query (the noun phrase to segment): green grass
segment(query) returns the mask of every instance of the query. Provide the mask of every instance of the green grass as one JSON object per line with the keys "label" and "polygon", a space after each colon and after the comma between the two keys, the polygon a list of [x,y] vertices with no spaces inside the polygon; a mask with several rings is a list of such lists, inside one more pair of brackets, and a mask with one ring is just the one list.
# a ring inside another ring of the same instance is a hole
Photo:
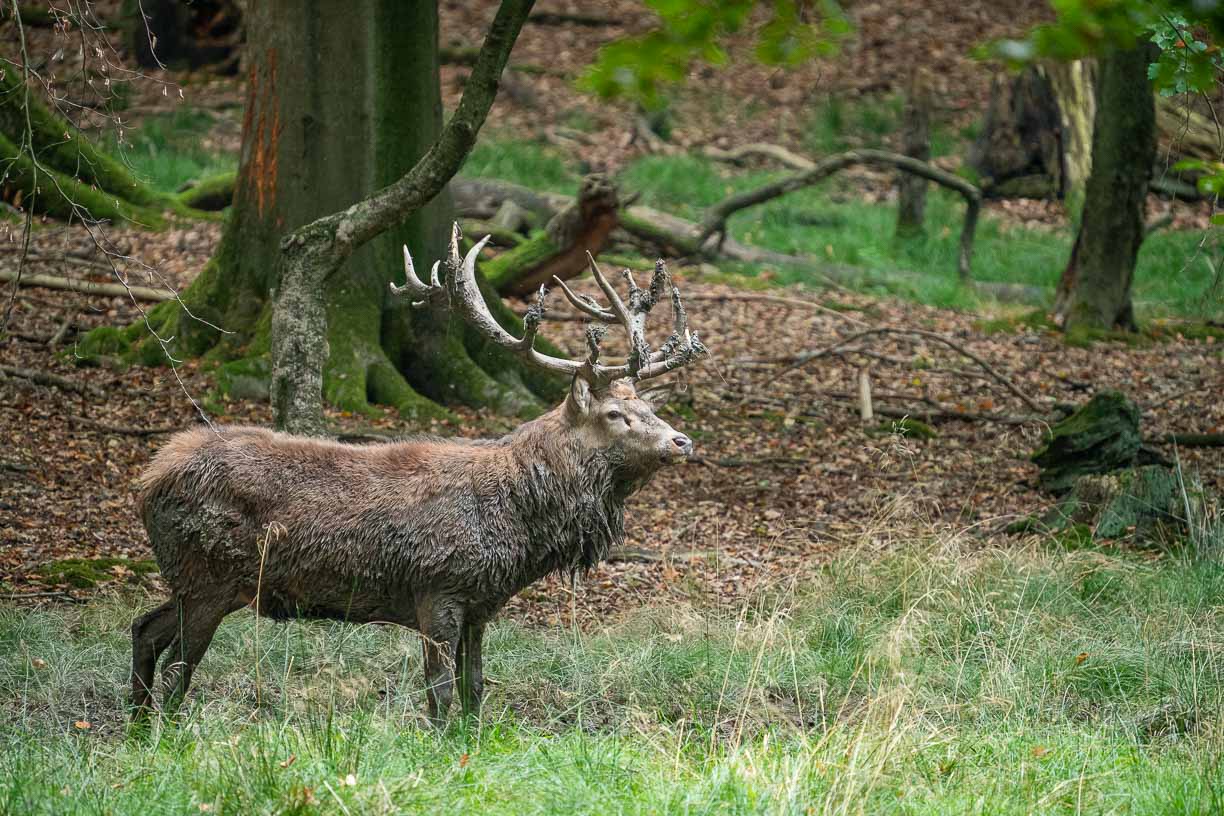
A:
{"label": "green grass", "polygon": [[113,137],[107,146],[130,167],[137,178],[162,192],[175,192],[184,182],[206,178],[233,170],[237,163],[236,157],[205,150],[199,142],[211,127],[214,118],[205,112],[188,108],[179,108],[172,113],[147,117],[138,128],[124,134],[124,143],[119,145]]}
{"label": "green grass", "polygon": [[123,725],[129,621],[154,599],[112,595],[80,607],[0,610],[0,812],[7,813],[727,813],[1149,813],[1210,814],[1224,810],[1224,567],[1211,563],[1035,546],[1000,552],[948,539],[886,556],[857,551],[739,608],[668,604],[610,620],[596,631],[530,630],[509,621],[493,626],[486,648],[487,673],[494,681],[481,727],[436,733],[421,724],[419,649],[413,635],[391,629],[327,623],[270,624],[240,612],[223,624],[178,724],[156,723],[148,736],[127,736]]}
{"label": "green grass", "polygon": [[865,96],[850,102],[835,96],[826,97],[815,108],[805,128],[804,147],[815,156],[823,156],[854,148],[884,148],[887,139],[899,129],[905,100],[897,94],[882,97]]}
{"label": "green grass", "polygon": [[486,139],[477,143],[461,171],[462,175],[475,178],[494,178],[519,184],[535,189],[572,195],[577,193],[580,175],[567,161],[560,151],[542,144],[528,141]]}
{"label": "green grass", "polygon": [[[796,192],[734,216],[729,224],[732,236],[744,242],[784,252],[816,256],[834,264],[862,268],[863,278],[850,286],[869,293],[892,294],[936,306],[959,308],[974,306],[977,299],[958,282],[956,271],[964,204],[960,197],[934,188],[928,196],[926,237],[900,244],[894,241],[896,206],[863,202],[854,188],[836,176],[825,183]],[[1146,240],[1141,250],[1133,292],[1141,318],[1168,317],[1219,318],[1224,312],[1224,294],[1208,261],[1209,250],[1199,251],[1202,233],[1161,231]],[[620,175],[625,189],[642,193],[642,203],[699,221],[705,209],[730,194],[754,188],[780,175],[767,172],[744,172],[695,156],[653,156],[637,160]],[[1072,236],[1068,230],[1036,230],[1010,226],[988,216],[979,224],[973,264],[975,280],[1032,285],[1052,293],[1068,257]],[[802,270],[776,269],[775,282],[820,285]],[[750,276],[760,270],[744,264],[737,270]]]}
{"label": "green grass", "polygon": [[[956,272],[964,204],[959,196],[933,188],[928,198],[926,237],[899,244],[894,241],[895,206],[863,202],[855,186],[836,176],[828,181],[743,212],[730,219],[731,234],[740,241],[787,253],[811,255],[837,265],[863,269],[862,278],[848,285],[869,294],[893,295],[940,307],[973,308],[979,299],[960,285]],[[1219,319],[1224,315],[1224,285],[1218,285],[1211,263],[1221,262],[1213,237],[1200,249],[1203,233],[1164,230],[1147,239],[1141,250],[1134,289],[1140,319],[1166,318]],[[781,175],[775,172],[739,170],[696,155],[646,156],[628,165],[617,177],[626,193],[641,192],[641,203],[693,220],[700,220],[706,209],[729,195],[751,189]],[[1038,230],[1012,226],[986,216],[978,226],[973,272],[977,281],[1025,284],[1053,293],[1068,256],[1072,238],[1070,230]],[[567,162],[559,151],[533,142],[488,140],[478,143],[462,173],[469,176],[499,178],[541,190],[574,194],[580,179],[578,168]],[[773,283],[823,285],[802,269],[774,269]],[[762,270],[752,265],[724,263],[725,270],[752,277]],[[871,116],[882,120],[897,104],[886,99]]]}

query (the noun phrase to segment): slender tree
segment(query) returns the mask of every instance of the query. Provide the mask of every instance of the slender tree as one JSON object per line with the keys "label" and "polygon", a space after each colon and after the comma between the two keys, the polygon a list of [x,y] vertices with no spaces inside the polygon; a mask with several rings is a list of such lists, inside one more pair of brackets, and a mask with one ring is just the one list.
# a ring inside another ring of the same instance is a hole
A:
{"label": "slender tree", "polygon": [[1100,63],[1092,153],[1092,168],[1088,179],[1080,227],[1067,265],[1058,287],[1055,312],[1063,321],[1065,331],[1080,328],[1134,328],[1131,289],[1138,252],[1144,236],[1146,196],[1156,148],[1155,100],[1147,69],[1152,55],[1146,42],[1131,48],[1116,48],[1103,55]]}

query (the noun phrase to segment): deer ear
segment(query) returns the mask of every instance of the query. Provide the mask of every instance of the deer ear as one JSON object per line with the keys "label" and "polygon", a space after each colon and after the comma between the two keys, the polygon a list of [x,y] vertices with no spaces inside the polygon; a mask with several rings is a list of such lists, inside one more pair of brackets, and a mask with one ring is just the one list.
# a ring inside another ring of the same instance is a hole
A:
{"label": "deer ear", "polygon": [[572,380],[569,400],[572,407],[582,414],[588,413],[591,401],[591,392],[589,383],[582,377],[576,375]]}
{"label": "deer ear", "polygon": [[638,398],[646,402],[650,407],[652,411],[657,411],[668,403],[674,395],[676,388],[674,382],[673,384],[658,386],[638,393]]}

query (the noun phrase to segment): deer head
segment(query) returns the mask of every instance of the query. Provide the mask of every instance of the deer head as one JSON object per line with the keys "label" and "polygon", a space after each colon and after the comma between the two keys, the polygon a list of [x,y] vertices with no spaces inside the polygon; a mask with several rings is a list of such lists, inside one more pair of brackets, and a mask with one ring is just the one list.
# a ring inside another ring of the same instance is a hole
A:
{"label": "deer head", "polygon": [[[554,278],[573,307],[605,325],[589,327],[586,334],[588,353],[584,360],[559,358],[536,350],[535,341],[545,311],[548,292],[542,285],[524,319],[524,335],[518,339],[505,330],[490,313],[474,276],[476,260],[489,238],[477,242],[462,259],[459,252],[460,230],[456,223],[450,240],[445,285],[438,278],[439,261],[433,264],[428,285],[417,276],[410,253],[404,248],[406,283],[402,287],[390,284],[393,295],[411,297],[413,306],[452,310],[492,341],[538,367],[571,377],[571,390],[560,412],[569,426],[592,448],[607,451],[631,470],[648,473],[661,465],[685,459],[692,451],[692,441],[655,415],[655,393],[638,393],[637,385],[683,367],[708,351],[696,335],[690,332],[679,291],[671,280],[664,261],[658,260],[649,288],[639,288],[628,269],[622,273],[628,286],[628,302],[623,301],[588,252],[592,275],[609,302],[607,307],[572,291],[561,279]],[[657,349],[652,349],[645,338],[645,322],[651,310],[662,298],[669,289],[674,320],[672,333]],[[608,364],[601,361],[600,346],[608,325],[620,324],[629,337],[629,354],[624,363]]]}

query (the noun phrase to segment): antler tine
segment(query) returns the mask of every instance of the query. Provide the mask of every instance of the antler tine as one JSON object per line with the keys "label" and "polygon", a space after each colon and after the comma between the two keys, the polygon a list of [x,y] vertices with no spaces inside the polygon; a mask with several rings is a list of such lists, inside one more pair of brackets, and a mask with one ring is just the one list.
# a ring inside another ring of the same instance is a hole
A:
{"label": "antler tine", "polygon": [[625,280],[629,288],[631,303],[635,294],[640,290],[633,276],[631,268],[624,267],[621,272],[622,276]]}
{"label": "antler tine", "polygon": [[435,263],[431,275],[432,285],[427,285],[420,280],[415,271],[413,260],[407,246],[403,246],[403,251],[405,274],[405,285],[401,287],[392,282],[389,285],[393,296],[398,297],[406,296],[420,299],[411,301],[411,306],[418,307],[428,302],[438,302],[443,293],[437,277],[437,263]]}
{"label": "antler tine", "polygon": [[613,313],[601,307],[593,300],[582,295],[575,293],[559,276],[553,276],[554,282],[560,286],[568,301],[580,311],[596,319],[609,323],[616,321],[618,317]]}
{"label": "antler tine", "polygon": [[592,254],[588,250],[587,254],[590,268],[593,276],[600,288],[608,299],[611,307],[611,312],[627,331],[632,331],[632,323],[631,318],[625,305],[596,262]]}
{"label": "antler tine", "polygon": [[472,247],[461,261],[459,255],[460,232],[457,223],[453,229],[449,251],[447,285],[451,306],[471,325],[495,343],[525,358],[534,365],[569,376],[581,375],[595,382],[598,373],[584,362],[556,357],[537,351],[534,344],[544,312],[546,291],[542,288],[524,323],[524,335],[518,339],[504,329],[491,314],[477,283],[475,269],[477,258],[491,236],[486,236]]}
{"label": "antler tine", "polygon": [[546,299],[549,291],[542,284],[538,289],[534,303],[529,307],[523,319],[524,329],[524,334],[518,343],[523,347],[528,349],[533,348],[535,339],[546,310]]}
{"label": "antler tine", "polygon": [[[670,285],[673,314],[673,333],[657,352],[651,356],[649,363],[640,367],[636,373],[636,380],[641,381],[654,378],[687,364],[707,353],[707,349],[696,334],[689,331],[687,316],[678,288],[667,275],[666,267],[660,259],[656,266],[656,280],[661,274],[667,277]],[[652,280],[652,291],[656,282]]]}

